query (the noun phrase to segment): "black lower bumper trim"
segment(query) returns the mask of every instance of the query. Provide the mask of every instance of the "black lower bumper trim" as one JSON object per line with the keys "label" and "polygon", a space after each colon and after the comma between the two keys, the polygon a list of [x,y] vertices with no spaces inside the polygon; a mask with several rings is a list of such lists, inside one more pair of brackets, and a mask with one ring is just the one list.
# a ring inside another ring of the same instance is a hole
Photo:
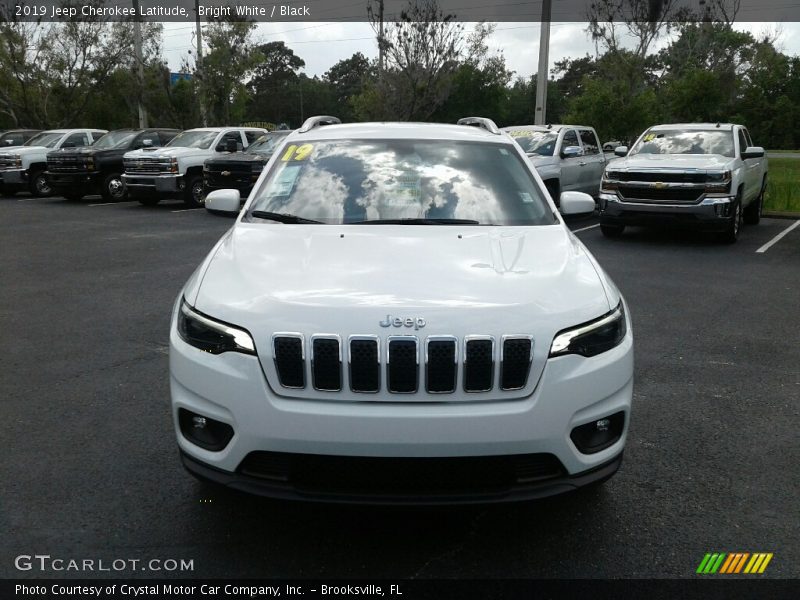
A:
{"label": "black lower bumper trim", "polygon": [[477,504],[525,501],[544,498],[576,490],[588,485],[601,482],[614,475],[622,463],[623,453],[596,468],[573,475],[565,475],[541,481],[515,485],[503,489],[484,492],[480,491],[464,493],[388,494],[334,492],[300,490],[287,482],[271,481],[218,469],[197,460],[181,451],[181,459],[185,468],[196,477],[235,490],[275,499],[354,504],[415,505],[459,504]]}

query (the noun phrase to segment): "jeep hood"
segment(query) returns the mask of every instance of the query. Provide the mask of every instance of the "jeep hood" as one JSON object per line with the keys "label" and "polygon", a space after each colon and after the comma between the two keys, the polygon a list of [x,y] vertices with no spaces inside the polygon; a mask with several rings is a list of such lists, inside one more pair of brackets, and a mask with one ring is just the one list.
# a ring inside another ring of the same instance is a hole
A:
{"label": "jeep hood", "polygon": [[735,159],[721,155],[707,154],[638,154],[633,156],[616,159],[609,163],[613,169],[644,170],[651,169],[723,170]]}

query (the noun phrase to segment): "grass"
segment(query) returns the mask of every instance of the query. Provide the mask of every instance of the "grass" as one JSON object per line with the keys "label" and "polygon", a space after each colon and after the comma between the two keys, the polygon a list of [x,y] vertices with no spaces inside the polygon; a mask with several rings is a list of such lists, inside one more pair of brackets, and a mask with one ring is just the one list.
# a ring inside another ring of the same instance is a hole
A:
{"label": "grass", "polygon": [[779,211],[800,212],[800,158],[775,158],[769,159],[768,176],[768,182],[764,207],[764,211]]}

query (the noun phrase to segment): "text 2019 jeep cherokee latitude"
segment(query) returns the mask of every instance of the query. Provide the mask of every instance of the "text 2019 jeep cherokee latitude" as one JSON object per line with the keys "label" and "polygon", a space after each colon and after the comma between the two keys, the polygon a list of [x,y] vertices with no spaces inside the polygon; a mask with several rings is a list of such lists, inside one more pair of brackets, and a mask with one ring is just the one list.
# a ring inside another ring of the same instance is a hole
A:
{"label": "text 2019 jeep cherokee latitude", "polygon": [[[276,497],[336,501],[404,503],[475,502],[538,498],[608,479],[620,465],[630,415],[633,378],[633,342],[627,307],[619,291],[579,240],[568,230],[539,178],[518,146],[488,119],[464,118],[456,125],[393,123],[341,125],[336,118],[314,117],[289,136],[269,162],[233,227],[223,236],[188,281],[174,304],[170,340],[171,394],[175,427],[184,465],[196,476],[241,490]],[[239,212],[239,191],[219,190],[209,194],[205,206],[215,212]],[[595,204],[589,196],[572,191],[561,196],[561,214],[591,211]]]}

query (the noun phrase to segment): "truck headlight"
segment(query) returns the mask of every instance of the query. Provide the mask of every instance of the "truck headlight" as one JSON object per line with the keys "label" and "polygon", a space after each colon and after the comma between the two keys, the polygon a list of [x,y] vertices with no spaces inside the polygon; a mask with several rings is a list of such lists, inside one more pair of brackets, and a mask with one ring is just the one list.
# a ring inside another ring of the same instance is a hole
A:
{"label": "truck headlight", "polygon": [[620,175],[618,172],[613,172],[605,171],[602,178],[601,183],[601,191],[612,192],[616,192],[618,188],[618,182]]}
{"label": "truck headlight", "polygon": [[623,304],[620,300],[619,305],[611,312],[599,318],[589,322],[569,329],[563,330],[556,335],[551,346],[550,357],[554,357],[569,354],[576,354],[587,357],[594,356],[607,351],[619,345],[625,337],[627,329]]}
{"label": "truck headlight", "polygon": [[722,193],[726,193],[730,191],[731,182],[732,178],[732,174],[730,170],[720,172],[713,172],[707,173],[706,177],[705,192]]}
{"label": "truck headlight", "polygon": [[15,166],[21,168],[22,166],[22,159],[21,155],[16,154],[11,156],[12,161],[14,162]]}
{"label": "truck headlight", "polygon": [[180,336],[187,343],[197,348],[212,354],[220,354],[224,352],[232,351],[255,355],[254,341],[247,331],[212,319],[195,311],[183,299],[177,321],[177,329]]}

